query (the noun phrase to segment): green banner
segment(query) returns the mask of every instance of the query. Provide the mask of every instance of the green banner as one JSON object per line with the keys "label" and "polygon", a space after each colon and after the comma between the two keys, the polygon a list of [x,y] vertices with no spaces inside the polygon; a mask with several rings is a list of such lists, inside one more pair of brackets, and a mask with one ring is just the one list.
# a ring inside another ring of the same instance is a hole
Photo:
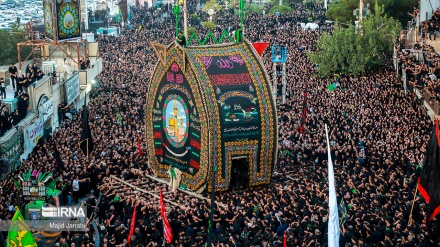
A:
{"label": "green banner", "polygon": [[12,223],[8,233],[7,247],[36,247],[37,245],[29,228],[24,221],[24,219],[19,209],[17,208],[16,207],[17,211],[12,219]]}
{"label": "green banner", "polygon": [[9,172],[11,172],[20,161],[20,157],[24,150],[23,145],[23,131],[19,131],[13,135],[9,140],[4,143],[3,142],[0,146],[0,156],[8,159],[10,167]]}

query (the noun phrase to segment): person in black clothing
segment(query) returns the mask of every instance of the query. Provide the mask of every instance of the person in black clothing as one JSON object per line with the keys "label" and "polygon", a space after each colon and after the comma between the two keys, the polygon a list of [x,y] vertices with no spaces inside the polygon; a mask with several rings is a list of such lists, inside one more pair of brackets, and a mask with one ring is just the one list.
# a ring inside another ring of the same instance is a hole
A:
{"label": "person in black clothing", "polygon": [[[17,92],[22,92],[27,80],[24,76],[23,73],[18,79]],[[30,73],[27,74],[30,75]]]}
{"label": "person in black clothing", "polygon": [[25,82],[24,87],[23,85],[23,90],[27,90],[28,87],[35,81],[34,78],[35,77],[29,77]]}
{"label": "person in black clothing", "polygon": [[19,123],[21,119],[20,118],[19,112],[17,108],[14,113],[12,115],[12,125],[15,126]]}
{"label": "person in black clothing", "polygon": [[65,205],[68,206],[70,206],[72,203],[72,198],[73,194],[72,189],[72,184],[70,180],[69,180],[67,181],[66,181],[62,191],[65,201]]}
{"label": "person in black clothing", "polygon": [[33,73],[32,72],[32,68],[31,64],[28,64],[25,71],[26,75]]}
{"label": "person in black clothing", "polygon": [[18,83],[17,79],[18,75],[18,71],[14,64],[12,62],[11,65],[9,68],[8,73],[9,71],[10,81],[12,85],[14,90],[16,89],[16,84]]}
{"label": "person in black clothing", "polygon": [[[429,36],[430,41],[435,42],[437,34],[436,31],[436,25],[432,22],[431,22],[428,28]],[[434,36],[434,39],[432,39],[432,36]]]}
{"label": "person in black clothing", "polygon": [[177,37],[176,42],[180,45],[184,47],[186,47],[187,43],[186,38],[182,33],[183,32],[179,32],[178,36]]}
{"label": "person in black clothing", "polygon": [[36,79],[36,80],[40,80],[41,79],[44,77],[44,73],[42,72],[40,68],[37,70]]}
{"label": "person in black clothing", "polygon": [[4,98],[6,98],[6,87],[4,78],[0,78],[0,95]]}
{"label": "person in black clothing", "polygon": [[4,133],[11,128],[10,119],[10,117],[5,105],[2,105],[0,102],[1,107],[0,108],[0,136],[3,136]]}
{"label": "person in black clothing", "polygon": [[29,103],[29,99],[27,95],[22,94],[19,99],[18,102],[18,112],[21,120],[25,118],[27,114],[27,110]]}
{"label": "person in black clothing", "polygon": [[85,64],[87,70],[88,68],[89,70],[91,63],[88,56],[87,56],[85,60]]}
{"label": "person in black clothing", "polygon": [[33,76],[35,77],[39,68],[38,67],[35,62],[32,67],[33,72]]}
{"label": "person in black clothing", "polygon": [[86,202],[87,208],[87,217],[90,218],[95,211],[96,206],[97,202],[97,199],[92,195],[94,194],[90,194],[89,197]]}
{"label": "person in black clothing", "polygon": [[87,68],[86,63],[86,61],[83,56],[80,61],[80,69],[82,70],[86,70]]}

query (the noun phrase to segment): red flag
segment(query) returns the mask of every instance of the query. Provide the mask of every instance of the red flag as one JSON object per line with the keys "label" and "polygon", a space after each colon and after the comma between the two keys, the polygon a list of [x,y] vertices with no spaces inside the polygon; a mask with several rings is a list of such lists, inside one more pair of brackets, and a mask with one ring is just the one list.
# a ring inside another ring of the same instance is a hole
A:
{"label": "red flag", "polygon": [[234,0],[234,8],[238,7],[236,5],[236,0]]}
{"label": "red flag", "polygon": [[286,231],[284,231],[284,242],[283,247],[287,247],[287,242]]}
{"label": "red flag", "polygon": [[136,207],[135,205],[134,209],[131,222],[130,225],[130,229],[128,237],[128,243],[129,245],[131,241],[131,237],[134,233],[134,232],[136,217]]}
{"label": "red flag", "polygon": [[259,55],[261,56],[264,51],[270,43],[271,42],[260,42],[256,43],[252,43],[253,46]]}
{"label": "red flag", "polygon": [[140,136],[138,136],[138,156],[142,156],[142,152],[141,145]]}
{"label": "red flag", "polygon": [[421,194],[429,205],[427,209],[427,217],[426,219],[427,223],[433,219],[436,215],[440,213],[440,164],[439,160],[440,156],[440,145],[438,125],[438,121],[436,118],[434,129],[432,132],[431,136],[426,152],[425,156],[425,160],[418,181],[418,188]]}
{"label": "red flag", "polygon": [[304,130],[304,125],[306,124],[307,116],[307,92],[304,92],[303,108],[301,118],[300,126],[299,129],[301,135]]}
{"label": "red flag", "polygon": [[173,238],[172,231],[166,214],[164,202],[162,192],[160,189],[160,202],[161,216],[163,220],[164,232],[164,236],[167,243],[171,243]]}

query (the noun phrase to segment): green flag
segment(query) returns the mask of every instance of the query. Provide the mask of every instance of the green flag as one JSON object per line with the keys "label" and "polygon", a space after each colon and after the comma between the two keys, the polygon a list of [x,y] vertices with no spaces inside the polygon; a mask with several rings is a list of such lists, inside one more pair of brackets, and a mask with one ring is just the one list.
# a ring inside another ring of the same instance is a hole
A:
{"label": "green flag", "polygon": [[117,118],[120,125],[122,126],[122,118],[120,113],[118,109],[117,116]]}
{"label": "green flag", "polygon": [[173,179],[177,179],[176,176],[173,166],[170,170],[170,173],[173,178]]}
{"label": "green flag", "polygon": [[13,218],[12,219],[10,228],[8,234],[8,239],[6,245],[8,247],[37,247],[37,245],[32,234],[32,233],[29,228],[24,221],[24,219],[18,207],[16,207],[16,212]]}
{"label": "green flag", "polygon": [[12,178],[12,179],[18,190],[21,190],[21,185],[19,181],[18,181],[14,178]]}
{"label": "green flag", "polygon": [[47,184],[46,187],[46,196],[48,196],[55,197],[61,193],[61,191],[57,189],[56,188],[56,180],[53,180],[53,181]]}
{"label": "green flag", "polygon": [[329,91],[334,91],[336,89],[336,85],[332,83],[333,84],[329,84],[327,88],[328,88]]}
{"label": "green flag", "polygon": [[121,6],[119,6],[118,10],[119,8],[119,14],[122,21],[124,21],[123,14],[122,13]]}
{"label": "green flag", "polygon": [[341,214],[341,220],[340,224],[343,225],[346,221],[348,218],[347,211],[347,207],[346,209],[345,203],[342,197],[341,200],[338,206],[339,210],[339,211]]}
{"label": "green flag", "polygon": [[240,0],[239,9],[239,16],[241,25],[243,25],[244,20],[245,16],[245,4],[244,0]]}

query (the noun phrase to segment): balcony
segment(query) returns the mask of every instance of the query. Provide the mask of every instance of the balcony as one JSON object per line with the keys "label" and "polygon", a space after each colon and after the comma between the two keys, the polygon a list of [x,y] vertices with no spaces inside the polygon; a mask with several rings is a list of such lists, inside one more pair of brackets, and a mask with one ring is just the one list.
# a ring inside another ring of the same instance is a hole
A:
{"label": "balcony", "polygon": [[97,77],[102,70],[102,58],[97,58],[91,65],[89,69],[79,71],[79,75],[80,85],[83,86],[89,85],[90,82]]}

